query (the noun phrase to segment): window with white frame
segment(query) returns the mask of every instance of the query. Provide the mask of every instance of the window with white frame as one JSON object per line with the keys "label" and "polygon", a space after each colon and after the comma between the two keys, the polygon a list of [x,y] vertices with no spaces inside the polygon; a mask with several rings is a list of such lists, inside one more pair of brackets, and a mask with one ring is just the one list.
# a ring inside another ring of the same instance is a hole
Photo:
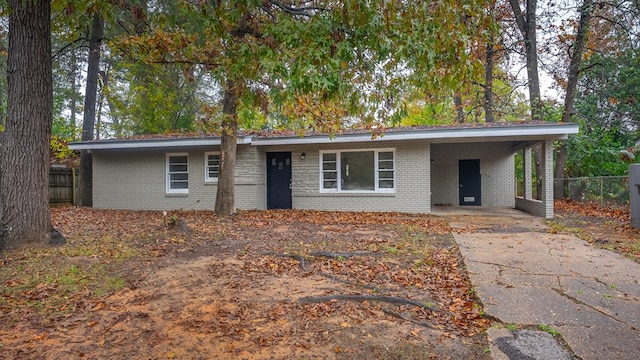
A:
{"label": "window with white frame", "polygon": [[378,149],[380,150],[336,151],[322,151],[320,158],[320,190],[324,192],[395,192],[395,151],[391,149]]}
{"label": "window with white frame", "polygon": [[188,153],[170,153],[166,155],[166,189],[167,193],[188,193],[189,184],[188,161]]}
{"label": "window with white frame", "polygon": [[220,152],[205,152],[205,182],[213,182],[217,181],[219,176],[220,160]]}

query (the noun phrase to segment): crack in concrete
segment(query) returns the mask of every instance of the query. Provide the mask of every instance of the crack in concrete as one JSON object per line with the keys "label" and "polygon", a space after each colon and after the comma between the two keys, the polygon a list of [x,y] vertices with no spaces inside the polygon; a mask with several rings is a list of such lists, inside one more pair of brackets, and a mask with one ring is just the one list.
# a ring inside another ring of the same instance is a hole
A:
{"label": "crack in concrete", "polygon": [[599,283],[604,286],[609,287],[609,286],[610,285],[605,282],[601,280],[597,277],[592,278],[598,283]]}
{"label": "crack in concrete", "polygon": [[591,305],[564,292],[563,290],[555,288],[551,288],[559,295],[577,304],[584,306],[597,312],[615,321],[625,325],[629,327],[633,330],[637,331],[640,330],[633,325],[628,323],[605,312]]}
{"label": "crack in concrete", "polygon": [[500,269],[503,267],[505,267],[518,270],[527,274],[529,273],[525,270],[521,268],[504,264],[500,264],[496,263],[488,262],[473,260],[469,260],[467,261],[481,264],[498,266],[500,268],[499,271],[503,271]]}

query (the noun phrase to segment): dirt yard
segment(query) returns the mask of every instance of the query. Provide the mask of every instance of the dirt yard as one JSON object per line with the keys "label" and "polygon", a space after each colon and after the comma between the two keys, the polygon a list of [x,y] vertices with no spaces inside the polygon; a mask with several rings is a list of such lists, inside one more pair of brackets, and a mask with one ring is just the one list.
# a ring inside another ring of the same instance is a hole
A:
{"label": "dirt yard", "polygon": [[602,206],[596,203],[575,202],[568,200],[555,200],[556,215],[554,219],[547,221],[551,233],[559,233],[572,234],[596,246],[620,253],[635,261],[640,263],[640,230],[630,226],[630,214],[628,206],[624,207],[616,206]]}
{"label": "dirt yard", "polygon": [[433,359],[489,358],[484,331],[492,322],[484,317],[467,277],[448,224],[443,218],[390,213],[347,213],[292,211],[243,212],[224,220],[202,211],[177,213],[106,211],[72,207],[52,208],[53,225],[69,239],[68,244],[53,248],[30,248],[0,254],[0,359],[109,359]]}

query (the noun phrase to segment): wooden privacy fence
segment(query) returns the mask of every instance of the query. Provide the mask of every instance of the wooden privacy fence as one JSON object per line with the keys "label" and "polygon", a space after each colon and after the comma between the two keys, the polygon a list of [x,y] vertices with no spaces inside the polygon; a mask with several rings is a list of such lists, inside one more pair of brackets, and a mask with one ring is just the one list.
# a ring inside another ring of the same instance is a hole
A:
{"label": "wooden privacy fence", "polygon": [[52,167],[49,171],[49,204],[73,204],[75,201],[77,182],[77,172],[75,169],[61,168],[56,168]]}

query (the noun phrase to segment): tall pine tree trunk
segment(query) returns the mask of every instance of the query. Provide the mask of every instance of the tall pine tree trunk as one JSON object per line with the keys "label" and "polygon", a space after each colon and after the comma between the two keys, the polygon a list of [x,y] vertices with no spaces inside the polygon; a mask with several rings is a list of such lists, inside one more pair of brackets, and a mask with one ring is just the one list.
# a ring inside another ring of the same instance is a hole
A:
{"label": "tall pine tree trunk", "polygon": [[592,0],[584,0],[584,2],[580,9],[580,18],[576,38],[573,44],[568,74],[566,91],[564,105],[563,122],[571,122],[572,117],[575,109],[575,98],[578,80],[579,78],[579,69],[587,40],[588,27],[593,9],[593,4]]}
{"label": "tall pine tree trunk", "polygon": [[524,15],[520,8],[519,0],[509,0],[518,27],[523,37],[525,52],[528,83],[529,100],[531,109],[531,120],[538,121],[542,120],[543,111],[542,107],[538,69],[537,43],[536,26],[536,16],[537,0],[526,0],[526,7]]}
{"label": "tall pine tree trunk", "polygon": [[[519,0],[509,0],[518,27],[523,37],[524,42],[528,83],[529,100],[531,111],[531,119],[534,121],[543,121],[543,105],[541,99],[540,84],[539,79],[538,66],[536,24],[536,18],[537,0],[526,0],[526,12],[523,14],[520,8]],[[533,153],[536,173],[539,177],[542,172],[542,161],[540,151],[534,149]],[[536,184],[537,193],[540,194],[542,190],[542,186],[539,180]]]}
{"label": "tall pine tree trunk", "polygon": [[71,87],[72,95],[70,99],[70,103],[69,107],[70,111],[69,127],[70,131],[71,139],[76,139],[76,127],[77,105],[77,82],[78,60],[76,54],[76,49],[71,50],[71,67],[69,77],[69,82]]}
{"label": "tall pine tree trunk", "polygon": [[[6,96],[6,88],[3,80],[0,80],[0,129],[4,128],[6,110],[4,105],[4,101]],[[7,71],[5,64],[2,62],[0,62],[0,74],[6,75]],[[7,48],[1,39],[0,41],[0,52],[7,52]]]}
{"label": "tall pine tree trunk", "polygon": [[[89,46],[87,81],[83,121],[82,134],[81,141],[93,140],[96,117],[96,110],[97,88],[99,72],[100,53],[101,42],[103,37],[104,23],[100,13],[95,13],[93,16]],[[92,206],[92,155],[86,150],[82,150],[80,157],[78,201],[80,205],[88,206]]]}
{"label": "tall pine tree trunk", "polygon": [[494,111],[493,82],[494,78],[493,74],[494,66],[494,52],[493,38],[489,40],[486,46],[485,76],[484,95],[484,103],[485,121],[488,123],[494,123]]}
{"label": "tall pine tree trunk", "polygon": [[232,215],[235,212],[234,203],[235,194],[234,189],[235,169],[237,144],[238,123],[237,118],[237,102],[238,98],[237,89],[237,85],[234,81],[228,80],[225,85],[223,100],[223,115],[221,141],[221,159],[219,169],[219,175],[215,206],[215,213],[220,216]]}
{"label": "tall pine tree trunk", "polygon": [[539,79],[536,30],[537,26],[536,16],[537,0],[527,0],[526,5],[527,5],[525,38],[526,61],[527,65],[528,86],[530,101],[532,121],[543,121],[543,105],[541,99],[540,83]]}
{"label": "tall pine tree trunk", "polygon": [[50,141],[52,121],[52,73],[50,17],[51,11],[51,2],[44,0],[10,0],[9,31],[9,45],[7,70],[8,88],[8,101],[7,120],[2,153],[0,159],[0,247],[13,248],[35,242],[42,243],[48,241],[51,229],[51,223],[48,204]]}
{"label": "tall pine tree trunk", "polygon": [[[588,29],[593,9],[593,0],[584,0],[580,10],[580,18],[576,38],[572,47],[571,57],[568,74],[564,105],[564,110],[562,120],[564,122],[571,122],[573,114],[575,110],[575,100],[577,85],[579,78],[579,69],[587,40]],[[567,158],[566,144],[562,141],[559,145],[556,160],[556,165],[554,173],[555,179],[565,179],[565,170]],[[554,185],[554,193],[556,198],[560,198],[564,196],[564,181],[557,180]]]}
{"label": "tall pine tree trunk", "polygon": [[454,94],[454,104],[456,112],[456,121],[459,125],[460,124],[464,123],[464,111],[461,96],[459,93],[455,93],[457,94]]}

